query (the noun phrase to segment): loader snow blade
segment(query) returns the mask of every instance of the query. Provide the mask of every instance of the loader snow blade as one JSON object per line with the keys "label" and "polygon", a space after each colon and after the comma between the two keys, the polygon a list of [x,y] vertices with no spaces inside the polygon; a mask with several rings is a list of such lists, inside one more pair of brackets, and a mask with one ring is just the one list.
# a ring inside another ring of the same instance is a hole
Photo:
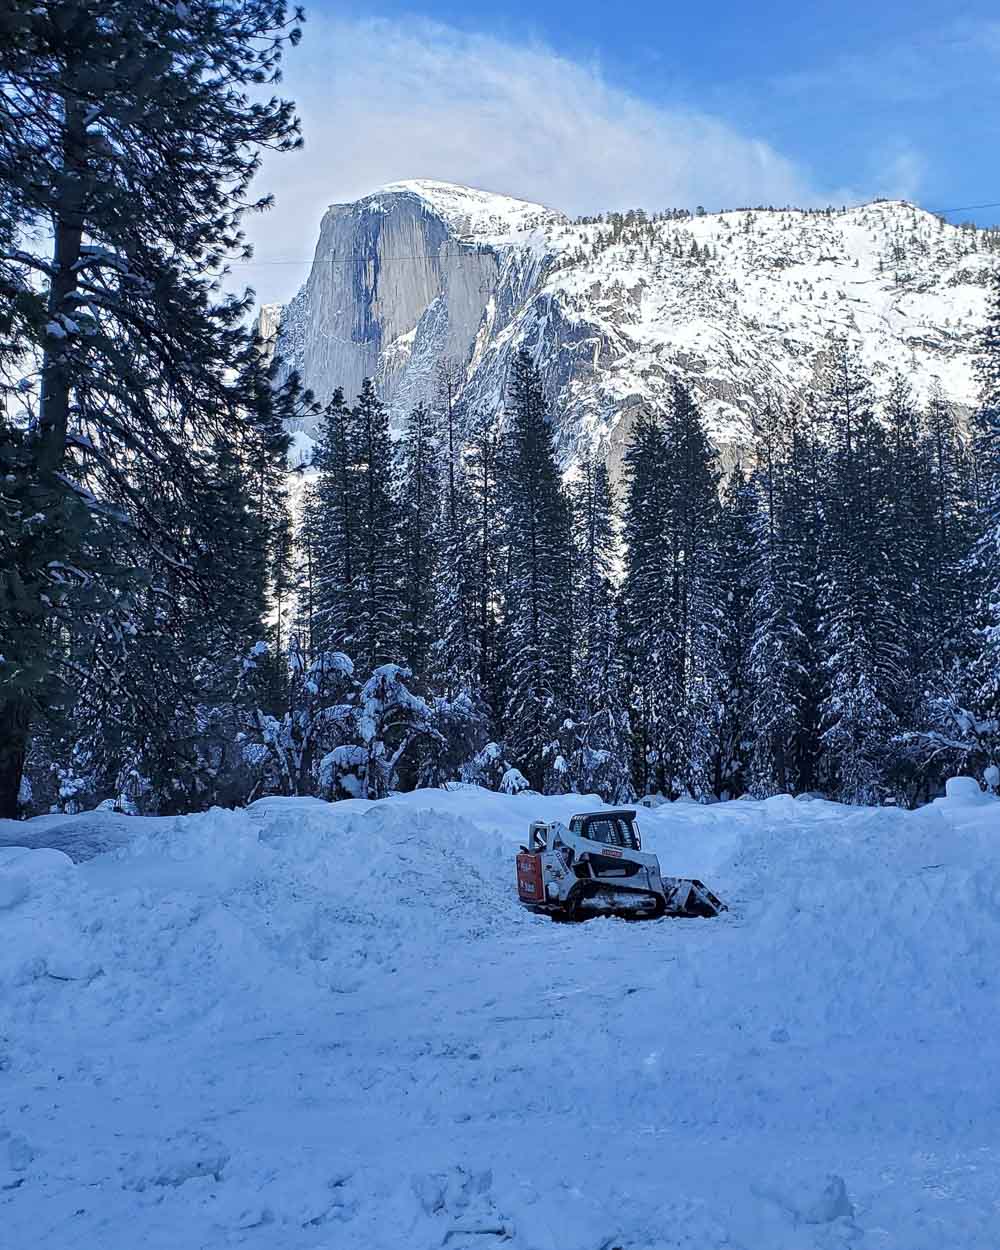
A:
{"label": "loader snow blade", "polygon": [[663,883],[666,902],[664,915],[678,917],[698,917],[711,918],[717,916],[723,911],[728,910],[725,904],[698,879],[663,878]]}

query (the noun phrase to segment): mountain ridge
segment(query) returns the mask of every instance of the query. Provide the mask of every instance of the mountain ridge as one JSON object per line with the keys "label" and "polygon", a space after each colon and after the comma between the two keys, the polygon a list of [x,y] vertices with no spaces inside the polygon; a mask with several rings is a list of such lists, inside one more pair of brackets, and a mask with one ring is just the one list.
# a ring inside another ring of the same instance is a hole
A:
{"label": "mountain ridge", "polygon": [[641,406],[658,403],[673,376],[686,380],[703,405],[710,433],[719,445],[741,444],[749,435],[751,414],[768,392],[787,399],[802,394],[816,381],[831,334],[853,341],[878,390],[884,393],[897,371],[908,377],[920,399],[939,386],[947,401],[967,412],[975,402],[974,354],[986,313],[987,282],[996,265],[993,234],[954,226],[903,200],[882,200],[844,209],[737,209],[714,213],[623,213],[575,220],[545,205],[435,179],[395,182],[357,201],[331,205],[324,216],[309,279],[288,306],[263,308],[261,326],[287,371],[294,367],[322,401],[339,385],[351,396],[364,376],[374,376],[397,422],[414,403],[433,399],[442,363],[458,370],[462,397],[476,410],[500,409],[511,358],[523,346],[537,358],[552,407],[560,453],[565,463],[595,451],[617,465],[634,416]]}

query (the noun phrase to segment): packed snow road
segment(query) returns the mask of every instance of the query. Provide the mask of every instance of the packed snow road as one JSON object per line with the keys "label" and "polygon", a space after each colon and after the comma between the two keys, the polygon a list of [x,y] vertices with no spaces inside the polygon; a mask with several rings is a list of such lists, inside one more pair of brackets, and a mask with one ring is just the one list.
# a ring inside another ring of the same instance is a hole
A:
{"label": "packed snow road", "polygon": [[34,850],[0,849],[0,1238],[15,1250],[188,1250],[241,1246],[273,1250],[487,1250],[492,1244],[518,1250],[834,1250],[996,1250],[1000,1236],[1000,801],[955,796],[913,814],[780,798],[707,807],[676,803],[639,816],[645,841],[668,873],[701,876],[732,908],[720,920],[558,925],[518,909],[512,859],[531,818],[563,819],[594,804],[577,796],[540,799],[469,791],[412,793],[379,803],[265,799],[245,811],[153,820],[100,814],[0,825],[0,838]]}

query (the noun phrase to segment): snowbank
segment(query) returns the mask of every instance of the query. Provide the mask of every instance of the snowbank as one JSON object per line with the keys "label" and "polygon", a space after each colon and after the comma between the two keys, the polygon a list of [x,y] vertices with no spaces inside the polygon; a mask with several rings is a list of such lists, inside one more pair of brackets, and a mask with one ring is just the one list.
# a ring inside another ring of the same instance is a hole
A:
{"label": "snowbank", "polygon": [[733,908],[719,921],[555,925],[516,907],[512,857],[532,818],[565,819],[597,801],[462,791],[422,791],[380,802],[265,799],[242,811],[153,820],[98,813],[1,825],[0,875],[0,1219],[10,1246],[349,1248],[568,1250],[692,1248],[970,1250],[995,1246],[1000,1133],[997,953],[1000,948],[1000,802],[956,789],[921,812],[855,809],[782,797],[760,803],[672,804],[639,813],[642,832],[666,872],[702,876]]}

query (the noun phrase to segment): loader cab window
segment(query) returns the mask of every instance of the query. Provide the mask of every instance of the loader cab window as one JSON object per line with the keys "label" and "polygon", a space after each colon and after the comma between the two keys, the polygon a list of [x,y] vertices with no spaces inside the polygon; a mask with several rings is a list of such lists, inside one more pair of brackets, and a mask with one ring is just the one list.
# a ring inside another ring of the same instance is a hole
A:
{"label": "loader cab window", "polygon": [[636,850],[640,849],[640,843],[637,828],[631,820],[623,817],[617,817],[616,820],[619,825],[622,839],[621,845]]}
{"label": "loader cab window", "polygon": [[612,821],[605,819],[589,821],[584,832],[584,836],[591,840],[610,845],[620,845],[618,832]]}
{"label": "loader cab window", "polygon": [[571,829],[590,840],[608,845],[633,849],[639,849],[638,838],[628,817],[617,814],[576,818],[571,821]]}

